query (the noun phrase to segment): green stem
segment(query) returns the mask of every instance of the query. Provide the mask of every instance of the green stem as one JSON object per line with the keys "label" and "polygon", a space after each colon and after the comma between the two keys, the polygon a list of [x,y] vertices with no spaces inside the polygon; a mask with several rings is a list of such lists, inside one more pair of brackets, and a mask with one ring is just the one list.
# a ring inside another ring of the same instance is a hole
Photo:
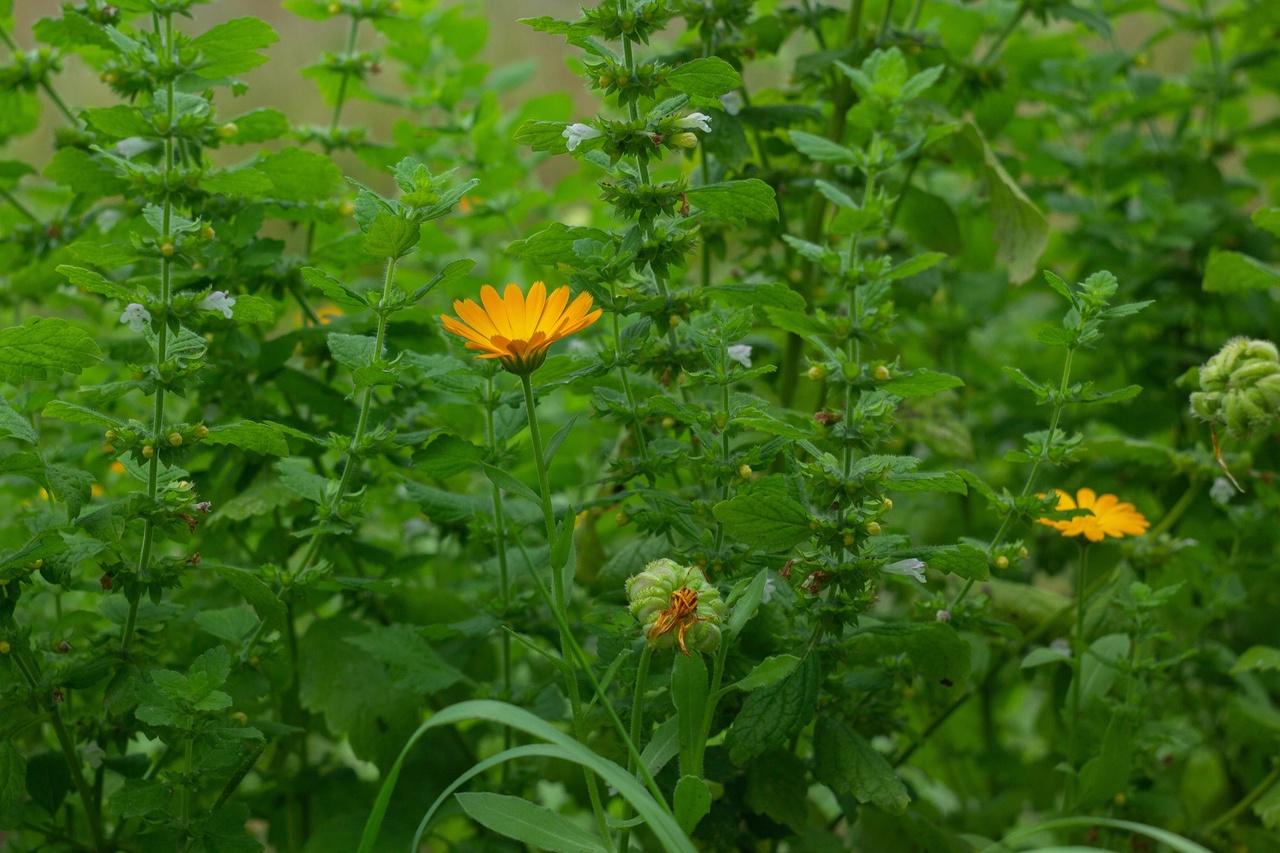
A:
{"label": "green stem", "polygon": [[[1048,459],[1049,450],[1058,428],[1068,389],[1070,376],[1075,348],[1068,348],[1058,392],[1055,397],[1050,420],[1050,426],[1044,449],[1034,462],[1019,497],[1025,498],[1031,493],[1041,467]],[[1017,515],[1017,508],[1012,506],[1007,509],[1001,524],[986,550],[989,563],[995,549],[1000,545]],[[974,584],[974,579],[970,578],[952,602],[949,609],[953,610],[964,600]]]}
{"label": "green stem", "polygon": [[[192,779],[194,738],[193,734],[189,734],[184,745],[184,766],[183,787],[179,805],[180,809],[180,821],[185,829],[190,823],[194,788]],[[192,724],[192,720],[188,717],[188,729]]]}
{"label": "green stem", "polygon": [[0,187],[0,196],[22,215],[35,225],[39,226],[43,225],[42,221],[12,193],[4,187]]}
{"label": "green stem", "polygon": [[1153,539],[1169,531],[1178,520],[1183,516],[1202,490],[1205,484],[1204,480],[1198,479],[1192,481],[1177,502],[1165,514],[1158,524],[1149,530],[1146,535],[1149,539]]}
{"label": "green stem", "polygon": [[[504,621],[508,616],[511,610],[505,516],[499,487],[494,483],[492,491],[495,524],[496,548],[499,565],[499,582]],[[485,405],[486,409],[486,435],[491,451],[496,455],[499,451],[494,415],[494,386],[492,372],[487,377]],[[509,702],[512,695],[511,657],[511,642],[509,632],[503,631],[500,651],[503,682],[503,699]],[[504,731],[504,749],[510,749],[514,742],[512,729],[508,726]],[[504,763],[503,770],[505,779],[506,767]]]}
{"label": "green stem", "polygon": [[[576,738],[586,746],[588,734],[583,713],[580,691],[577,682],[574,657],[569,649],[573,643],[568,624],[568,597],[562,574],[563,567],[556,566],[553,561],[551,565],[553,605],[559,616],[562,657],[569,666],[566,679]],[[534,454],[548,545],[554,551],[557,533],[543,444],[536,409],[530,374],[522,373],[521,379],[530,431],[532,450]],[[589,769],[583,768],[593,812],[603,840],[607,841],[610,837],[608,824],[604,812],[596,777]],[[572,517],[566,517],[564,524],[573,525]],[[608,703],[601,692],[602,704]]]}
{"label": "green stem", "polygon": [[1280,781],[1280,761],[1278,761],[1270,773],[1242,799],[1221,815],[1209,823],[1198,835],[1203,838],[1208,838],[1236,819]]}
{"label": "green stem", "polygon": [[50,710],[50,719],[71,772],[72,778],[83,805],[95,849],[104,853],[107,849],[102,830],[100,813],[83,774],[80,761],[59,710],[56,706]]}
{"label": "green stem", "polygon": [[[1069,738],[1068,759],[1071,767],[1078,772],[1079,740],[1079,720],[1081,696],[1081,683],[1083,672],[1083,661],[1087,648],[1084,634],[1085,628],[1084,624],[1085,608],[1088,595],[1085,583],[1087,578],[1088,542],[1082,540],[1080,544],[1080,554],[1075,591],[1075,627],[1072,641],[1073,649],[1072,661],[1073,675],[1069,705],[1068,721]],[[1071,796],[1071,803],[1074,810],[1075,797]],[[1077,784],[1073,782],[1072,789],[1077,788]]]}
{"label": "green stem", "polygon": [[[630,721],[630,741],[638,751],[642,743],[642,728],[644,699],[647,688],[647,681],[652,654],[652,646],[646,641],[641,653],[633,695],[632,711]],[[630,827],[621,829],[616,853],[626,853],[629,845]],[[629,756],[628,771],[634,774],[637,769],[636,765],[637,759]],[[623,820],[629,819],[631,813],[629,805],[624,805]]]}
{"label": "green stem", "polygon": [[[175,152],[172,134],[176,124],[176,100],[175,83],[172,78],[166,83],[167,134],[164,140],[164,192],[162,240],[169,241],[173,211],[173,194],[170,178],[175,167]],[[158,494],[158,473],[162,443],[164,439],[163,425],[166,389],[161,385],[156,387],[151,436],[153,452],[148,465],[147,495],[153,505]],[[172,292],[172,260],[168,257],[161,257],[161,299],[165,316],[161,318],[157,335],[156,366],[159,374],[167,357],[168,313]],[[121,657],[128,660],[136,631],[137,613],[141,599],[141,589],[134,589],[121,640]],[[151,563],[155,529],[154,520],[149,515],[144,524],[142,542],[137,569],[138,581],[144,581]],[[171,64],[174,58],[175,45],[171,12],[164,14],[165,45]]]}

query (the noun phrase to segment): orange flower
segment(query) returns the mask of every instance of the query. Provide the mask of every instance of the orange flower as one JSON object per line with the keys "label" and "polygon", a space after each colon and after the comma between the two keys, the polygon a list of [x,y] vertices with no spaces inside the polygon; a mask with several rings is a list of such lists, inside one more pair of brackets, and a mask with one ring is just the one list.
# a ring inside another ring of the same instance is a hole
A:
{"label": "orange flower", "polygon": [[482,286],[481,293],[483,308],[470,299],[454,301],[454,309],[461,319],[441,315],[445,329],[466,339],[466,348],[482,352],[476,358],[499,358],[506,370],[519,375],[527,375],[543,364],[551,344],[588,326],[600,317],[601,310],[590,311],[593,300],[589,294],[583,292],[566,308],[569,297],[569,286],[561,287],[548,296],[543,282],[534,282],[526,298],[517,285],[508,283],[503,297],[490,285]]}
{"label": "orange flower", "polygon": [[1040,518],[1038,522],[1055,528],[1068,537],[1084,535],[1089,541],[1098,542],[1109,536],[1115,538],[1142,535],[1149,526],[1149,521],[1130,503],[1121,503],[1114,494],[1097,495],[1092,489],[1081,488],[1074,499],[1065,491],[1055,490],[1059,498],[1056,510],[1060,512],[1075,510],[1084,510],[1088,512],[1063,520]]}

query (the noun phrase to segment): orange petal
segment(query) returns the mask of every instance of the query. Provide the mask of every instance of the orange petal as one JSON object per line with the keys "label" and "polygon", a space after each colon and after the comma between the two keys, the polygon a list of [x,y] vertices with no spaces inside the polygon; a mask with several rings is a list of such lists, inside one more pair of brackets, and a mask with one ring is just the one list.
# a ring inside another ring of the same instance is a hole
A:
{"label": "orange petal", "polygon": [[1118,498],[1112,494],[1105,494],[1098,496],[1092,507],[1094,514],[1100,516],[1114,510],[1118,504]]}
{"label": "orange petal", "polygon": [[1059,498],[1057,506],[1054,508],[1058,511],[1065,511],[1077,509],[1077,506],[1073,498],[1066,492],[1060,489],[1054,489]]}
{"label": "orange petal", "polygon": [[455,302],[455,311],[458,316],[478,332],[490,337],[500,332],[482,308],[473,301],[469,299],[464,301]]}
{"label": "orange petal", "polygon": [[512,337],[526,340],[530,332],[527,328],[527,320],[524,296],[517,284],[509,283],[506,287],[503,301],[507,311],[508,319],[511,325]]}
{"label": "orange petal", "polygon": [[544,282],[536,281],[531,287],[526,297],[526,314],[528,318],[528,329],[530,336],[539,328],[546,303],[546,290]]}
{"label": "orange petal", "polygon": [[447,316],[442,316],[441,319],[444,327],[447,331],[467,339],[487,346],[489,338],[454,318]]}
{"label": "orange petal", "polygon": [[570,291],[569,286],[562,286],[551,293],[547,300],[538,325],[538,329],[545,332],[550,337],[555,327],[562,318],[565,306],[568,300]]}
{"label": "orange petal", "polygon": [[1092,509],[1097,497],[1095,492],[1088,488],[1080,488],[1077,493],[1077,504],[1080,509]]}
{"label": "orange petal", "polygon": [[505,305],[495,289],[491,286],[486,284],[481,289],[481,299],[487,314],[499,334],[507,338],[514,337],[509,316]]}

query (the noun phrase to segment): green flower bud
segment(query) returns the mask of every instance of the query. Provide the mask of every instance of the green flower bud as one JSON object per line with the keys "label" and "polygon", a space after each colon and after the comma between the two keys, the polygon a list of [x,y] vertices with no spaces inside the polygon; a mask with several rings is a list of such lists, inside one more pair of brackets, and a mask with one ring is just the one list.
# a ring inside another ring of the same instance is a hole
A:
{"label": "green flower bud", "polygon": [[1200,391],[1193,393],[1190,398],[1191,411],[1196,416],[1216,426],[1224,427],[1228,434],[1238,439],[1247,439],[1257,433],[1270,428],[1280,416],[1280,353],[1272,342],[1237,337],[1229,342],[1199,370]]}
{"label": "green flower bud", "polygon": [[718,589],[707,580],[699,568],[681,566],[668,558],[650,562],[642,572],[628,579],[626,587],[631,613],[644,628],[649,643],[655,648],[670,648],[678,643],[686,655],[689,648],[710,653],[716,649],[720,640],[721,626],[727,615],[727,607],[720,597]]}

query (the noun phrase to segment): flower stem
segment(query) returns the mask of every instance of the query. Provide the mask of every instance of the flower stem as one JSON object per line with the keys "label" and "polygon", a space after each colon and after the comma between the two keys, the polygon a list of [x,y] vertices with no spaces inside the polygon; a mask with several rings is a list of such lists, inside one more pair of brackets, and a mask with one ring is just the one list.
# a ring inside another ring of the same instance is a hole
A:
{"label": "flower stem", "polygon": [[1202,838],[1208,838],[1216,833],[1223,827],[1231,823],[1265,794],[1274,785],[1280,781],[1280,762],[1277,762],[1269,774],[1243,798],[1224,813],[1204,827],[1198,835]]}
{"label": "flower stem", "polygon": [[[587,734],[576,673],[576,661],[571,652],[572,638],[569,633],[568,616],[568,597],[562,574],[563,567],[556,566],[551,564],[553,609],[558,610],[562,657],[568,666],[566,681],[573,719],[575,737],[586,746]],[[548,547],[554,551],[557,533],[543,444],[536,409],[530,374],[522,373],[521,379],[538,479],[544,520],[546,526]],[[608,824],[604,812],[597,781],[591,770],[584,768],[588,793],[602,839],[607,841],[610,837]],[[572,526],[573,519],[567,516],[564,523]],[[572,535],[571,531],[566,531],[566,535]]]}
{"label": "flower stem", "polygon": [[[641,747],[642,739],[643,702],[647,687],[647,681],[652,654],[652,646],[645,641],[641,653],[633,695],[632,711],[630,721],[630,741],[638,751]],[[630,828],[623,828],[620,834],[616,853],[626,853],[629,845]],[[637,770],[635,758],[629,756],[628,771],[634,774]],[[631,812],[629,806],[624,806],[623,820],[629,819]]]}
{"label": "flower stem", "polygon": [[[1089,549],[1087,541],[1082,540],[1080,544],[1080,553],[1075,590],[1075,627],[1072,640],[1073,651],[1072,658],[1074,670],[1069,701],[1068,725],[1069,737],[1068,757],[1070,766],[1077,771],[1079,743],[1079,722],[1083,668],[1083,660],[1087,647],[1084,634],[1085,628],[1084,624],[1085,608],[1088,595],[1085,584],[1087,577],[1087,565]],[[1071,809],[1074,809],[1075,796],[1071,796]],[[1078,777],[1071,788],[1078,789]]]}
{"label": "flower stem", "polygon": [[[499,565],[499,583],[504,621],[508,616],[510,609],[509,571],[506,544],[506,524],[499,486],[492,484],[492,490],[497,558]],[[496,454],[499,450],[494,417],[494,386],[492,372],[487,376],[486,395],[486,435],[491,451]],[[509,633],[503,630],[500,653],[503,682],[503,699],[509,701],[512,695],[511,660],[511,642]],[[510,749],[513,744],[513,732],[508,726],[504,731],[504,749]],[[507,765],[503,764],[504,780]]]}

